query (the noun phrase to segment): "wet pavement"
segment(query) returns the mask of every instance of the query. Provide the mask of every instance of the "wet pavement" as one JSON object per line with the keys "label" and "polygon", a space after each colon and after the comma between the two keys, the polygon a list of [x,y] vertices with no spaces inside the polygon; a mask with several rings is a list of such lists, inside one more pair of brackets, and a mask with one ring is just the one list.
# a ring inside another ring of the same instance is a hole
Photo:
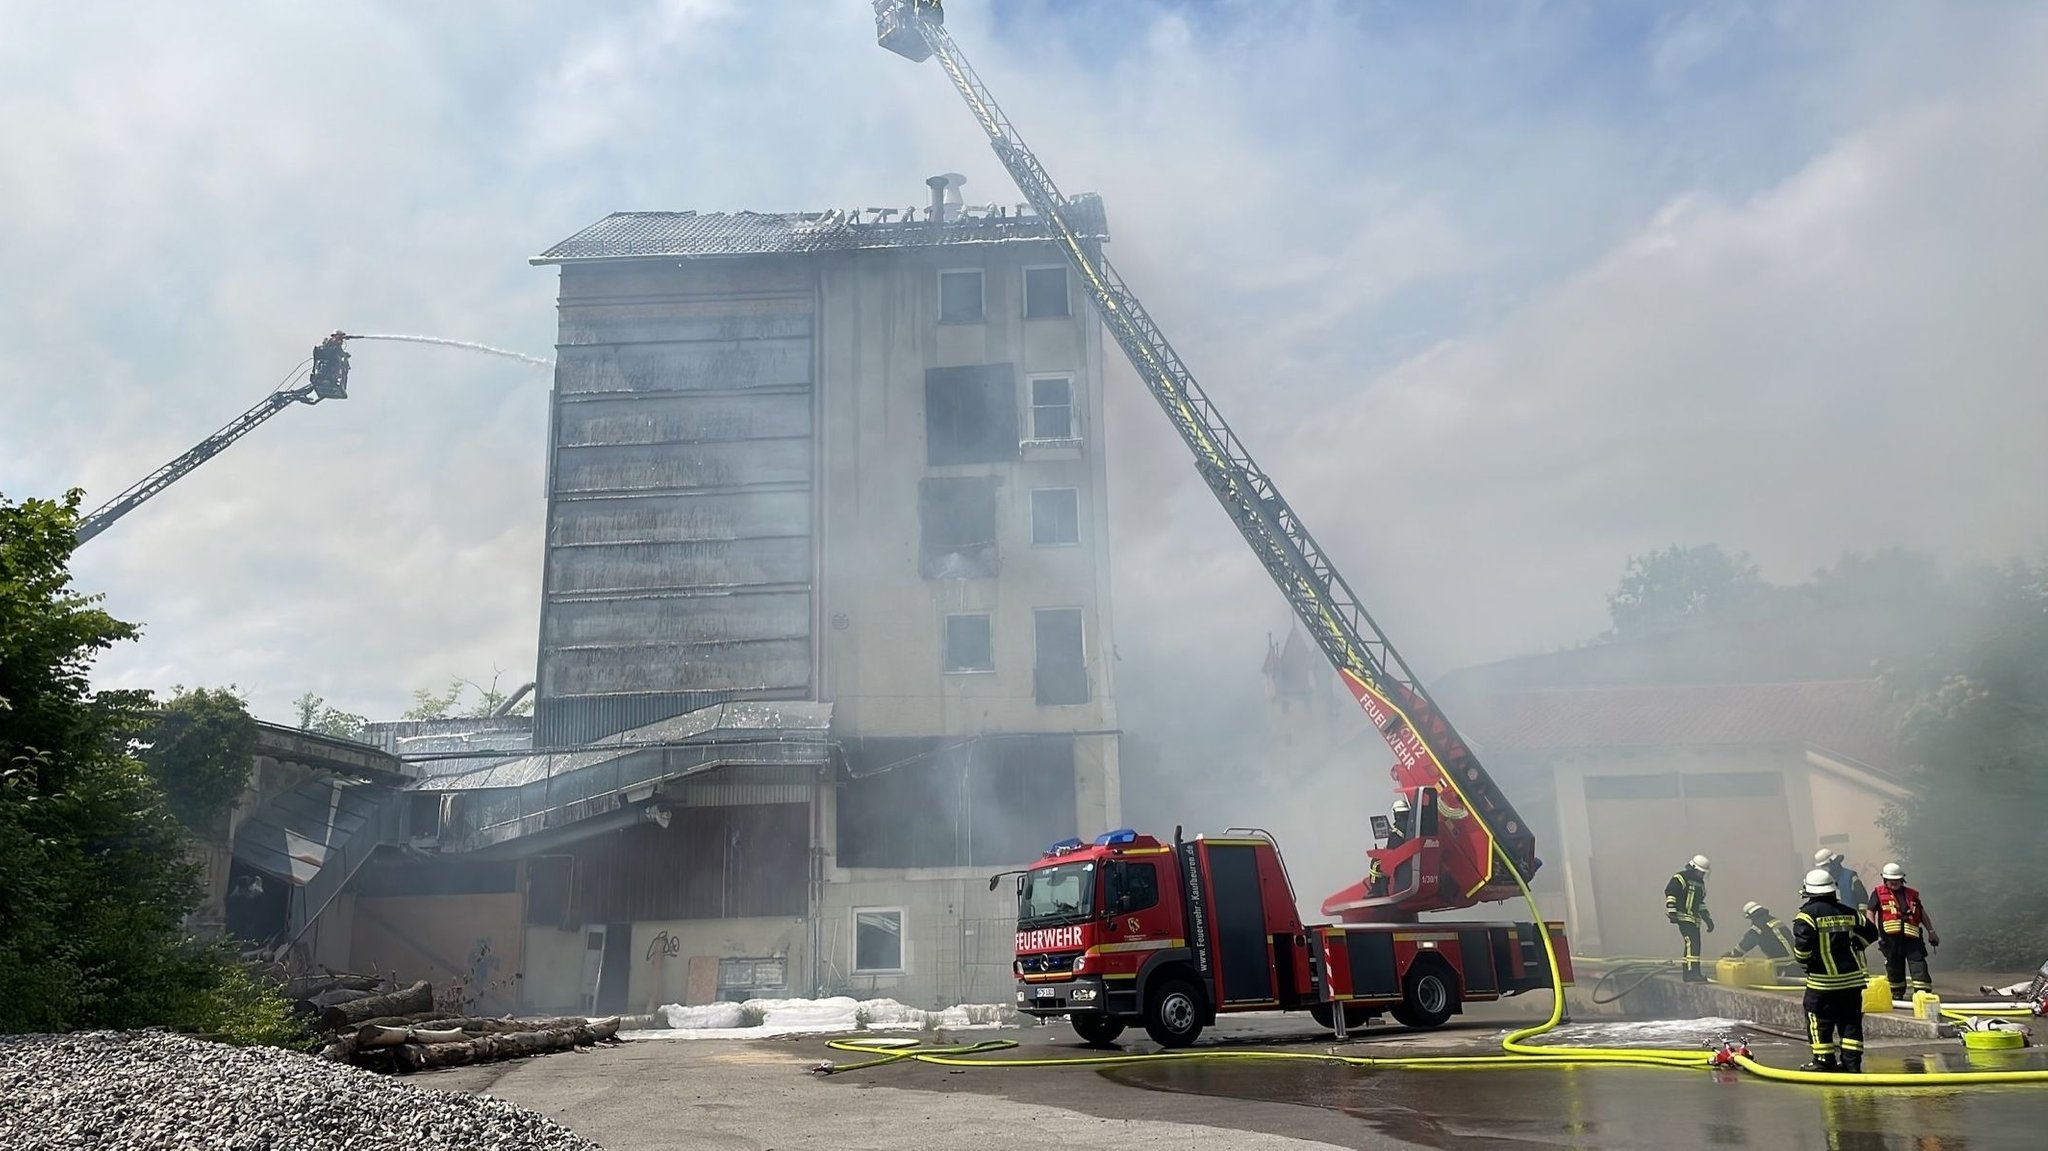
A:
{"label": "wet pavement", "polygon": [[[1209,1127],[1285,1134],[1342,1147],[1684,1149],[1738,1147],[1875,1151],[1977,1151],[2048,1146],[2048,1087],[1828,1088],[1769,1082],[1743,1072],[1588,1066],[1436,1071],[1291,1063],[1186,1060],[1103,1069],[1027,1067],[964,1071],[903,1063],[846,1076],[876,1085],[1037,1101],[1109,1118],[1160,1115],[1159,1100],[1181,1099],[1166,1112]],[[1202,1046],[1366,1055],[1491,1053],[1515,1019],[1468,1018],[1429,1034],[1374,1028],[1345,1045],[1291,1016],[1233,1019]],[[1700,1049],[1732,1036],[1744,1037],[1759,1061],[1792,1068],[1807,1059],[1803,1043],[1732,1020],[1650,1024],[1605,1021],[1573,1026],[1554,1040],[1579,1044],[1650,1045]],[[1867,1071],[2048,1069],[2048,1047],[2009,1053],[1966,1054],[1956,1040],[1875,1044],[1865,1060]],[[992,1059],[1091,1056],[1063,1025],[997,1033],[1021,1045]],[[1133,1053],[1154,1049],[1141,1037],[1122,1046]],[[962,1033],[949,1041],[968,1042],[994,1035]],[[859,1056],[827,1051],[842,1064]]]}

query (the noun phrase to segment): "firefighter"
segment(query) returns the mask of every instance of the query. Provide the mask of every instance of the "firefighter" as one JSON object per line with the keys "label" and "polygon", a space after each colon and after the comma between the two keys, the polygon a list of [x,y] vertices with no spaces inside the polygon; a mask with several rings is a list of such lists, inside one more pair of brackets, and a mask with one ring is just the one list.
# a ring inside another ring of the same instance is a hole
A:
{"label": "firefighter", "polygon": [[[1405,797],[1396,797],[1391,807],[1391,817],[1383,851],[1391,851],[1405,843],[1408,838],[1406,826],[1410,818],[1410,805]],[[1385,896],[1389,888],[1390,880],[1377,855],[1369,855],[1368,884],[1368,897]]]}
{"label": "firefighter", "polygon": [[1804,1006],[1813,1058],[1808,1070],[1860,1073],[1862,1058],[1862,993],[1869,979],[1862,952],[1879,934],[1877,927],[1854,908],[1843,902],[1833,873],[1826,868],[1815,868],[1806,875],[1803,887],[1805,900],[1793,924],[1793,952],[1805,974]]}
{"label": "firefighter", "polygon": [[1773,960],[1780,974],[1790,974],[1798,968],[1793,958],[1793,945],[1790,930],[1765,907],[1754,901],[1744,904],[1743,914],[1752,926],[1735,947],[1727,953],[1727,958],[1738,958],[1753,948],[1759,950],[1764,956]]}
{"label": "firefighter", "polygon": [[1938,947],[1939,937],[1916,889],[1906,885],[1904,872],[1900,864],[1891,861],[1883,866],[1881,884],[1873,895],[1877,921],[1882,933],[1879,947],[1885,958],[1887,976],[1896,995],[1902,986],[1910,992],[1932,991],[1927,959],[1929,946]]}
{"label": "firefighter", "polygon": [[1870,893],[1857,872],[1846,865],[1844,854],[1822,846],[1814,854],[1814,867],[1828,869],[1835,879],[1838,891],[1843,902],[1867,914],[1871,907]]}
{"label": "firefighter", "polygon": [[1665,904],[1668,921],[1677,926],[1682,938],[1682,979],[1686,982],[1706,982],[1707,978],[1701,967],[1701,928],[1711,933],[1714,929],[1713,917],[1706,906],[1705,880],[1711,864],[1705,855],[1694,855],[1683,868],[1672,876],[1665,889]]}

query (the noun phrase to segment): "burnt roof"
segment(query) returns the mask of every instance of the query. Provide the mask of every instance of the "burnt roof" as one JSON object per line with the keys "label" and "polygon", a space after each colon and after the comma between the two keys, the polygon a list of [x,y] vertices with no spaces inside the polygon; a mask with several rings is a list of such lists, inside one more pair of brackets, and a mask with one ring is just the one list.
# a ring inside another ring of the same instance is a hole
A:
{"label": "burnt roof", "polygon": [[[915,210],[860,209],[786,213],[665,211],[613,213],[528,260],[536,266],[588,261],[654,258],[690,259],[778,254],[807,254],[931,246],[1043,241],[1053,238],[1047,220],[1021,205],[1013,209],[990,205],[967,207],[960,217],[937,225],[918,218]],[[1106,215],[1099,197],[1089,192],[1069,199],[1067,217],[1086,239],[1107,240]]]}

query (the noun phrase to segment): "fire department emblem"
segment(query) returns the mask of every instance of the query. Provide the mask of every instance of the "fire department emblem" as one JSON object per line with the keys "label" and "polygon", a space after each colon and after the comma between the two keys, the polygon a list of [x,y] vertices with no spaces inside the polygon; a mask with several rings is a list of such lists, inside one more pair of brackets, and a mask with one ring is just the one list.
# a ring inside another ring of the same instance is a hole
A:
{"label": "fire department emblem", "polygon": [[1141,930],[1140,922],[1137,916],[1127,917],[1126,924],[1127,929],[1130,933],[1135,934]]}

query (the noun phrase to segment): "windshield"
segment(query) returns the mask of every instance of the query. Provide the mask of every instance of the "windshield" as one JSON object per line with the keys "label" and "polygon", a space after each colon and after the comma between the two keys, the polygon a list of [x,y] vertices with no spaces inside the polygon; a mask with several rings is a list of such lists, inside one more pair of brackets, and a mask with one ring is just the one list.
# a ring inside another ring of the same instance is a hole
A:
{"label": "windshield", "polygon": [[1051,922],[1068,922],[1084,919],[1091,913],[1094,900],[1096,867],[1093,862],[1077,862],[1027,872],[1019,888],[1019,927]]}

